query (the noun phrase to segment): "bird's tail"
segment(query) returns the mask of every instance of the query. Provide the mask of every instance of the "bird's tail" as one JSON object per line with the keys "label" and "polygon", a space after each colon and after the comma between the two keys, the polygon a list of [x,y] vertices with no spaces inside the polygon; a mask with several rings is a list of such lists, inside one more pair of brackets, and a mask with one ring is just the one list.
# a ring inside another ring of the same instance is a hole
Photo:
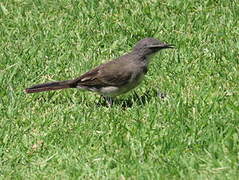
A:
{"label": "bird's tail", "polygon": [[35,93],[44,91],[59,90],[59,89],[72,88],[73,86],[71,82],[72,82],[71,80],[67,80],[65,81],[60,81],[47,83],[35,85],[31,87],[25,89],[25,92],[28,93]]}

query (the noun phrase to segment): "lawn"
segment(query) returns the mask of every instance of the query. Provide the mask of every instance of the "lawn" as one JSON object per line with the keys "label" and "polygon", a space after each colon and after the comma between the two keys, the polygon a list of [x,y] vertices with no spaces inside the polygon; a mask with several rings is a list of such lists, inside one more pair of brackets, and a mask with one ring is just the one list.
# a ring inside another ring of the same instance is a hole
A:
{"label": "lawn", "polygon": [[[1,0],[0,6],[0,179],[168,179],[239,179],[239,17],[239,0],[211,1],[187,0],[183,1],[175,0],[122,1],[114,0],[69,1],[65,0]],[[32,94],[25,94],[24,89],[34,84],[74,78],[94,67],[111,59],[116,58],[130,50],[136,42],[146,37],[153,37],[168,43],[175,44],[176,48],[162,51],[153,57],[147,76],[141,86],[126,95],[119,96],[112,108],[105,106],[102,99],[96,94],[75,89],[70,89]]]}

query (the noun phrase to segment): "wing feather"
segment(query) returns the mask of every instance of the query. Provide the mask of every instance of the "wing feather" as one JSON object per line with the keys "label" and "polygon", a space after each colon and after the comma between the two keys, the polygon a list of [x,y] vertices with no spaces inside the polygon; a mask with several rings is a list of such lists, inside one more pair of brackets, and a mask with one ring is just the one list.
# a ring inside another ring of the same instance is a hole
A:
{"label": "wing feather", "polygon": [[103,64],[86,73],[82,75],[78,78],[74,80],[77,85],[83,86],[96,87],[101,88],[99,87],[116,86],[121,86],[128,83],[132,75],[132,71],[128,70],[126,71],[122,71],[122,69],[126,68],[130,64],[129,63],[126,59],[121,57],[120,59],[111,61],[105,64]]}

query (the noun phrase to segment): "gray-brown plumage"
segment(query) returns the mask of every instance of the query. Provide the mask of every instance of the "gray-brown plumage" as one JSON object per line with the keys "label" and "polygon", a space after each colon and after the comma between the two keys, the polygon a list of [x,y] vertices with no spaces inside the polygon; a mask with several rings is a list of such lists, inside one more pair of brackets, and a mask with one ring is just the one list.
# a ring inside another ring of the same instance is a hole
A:
{"label": "gray-brown plumage", "polygon": [[33,93],[45,91],[55,90],[67,88],[78,88],[96,92],[102,95],[108,99],[110,104],[112,103],[111,98],[119,95],[125,93],[134,88],[142,81],[144,76],[147,72],[150,56],[162,49],[173,48],[173,46],[159,41],[159,40],[152,38],[146,38],[141,40],[136,44],[131,52],[124,55],[118,58],[101,65],[89,71],[82,75],[78,78],[71,80],[62,81],[46,83],[33,86],[24,90],[28,93]]}

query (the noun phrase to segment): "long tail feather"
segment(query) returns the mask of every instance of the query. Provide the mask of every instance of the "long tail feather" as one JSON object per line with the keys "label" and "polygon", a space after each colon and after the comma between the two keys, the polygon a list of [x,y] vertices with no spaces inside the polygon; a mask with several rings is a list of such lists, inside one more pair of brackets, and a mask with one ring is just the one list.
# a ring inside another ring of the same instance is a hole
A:
{"label": "long tail feather", "polygon": [[63,81],[53,82],[41,84],[35,85],[31,87],[25,89],[25,92],[28,93],[34,93],[46,91],[56,90],[68,88],[72,88],[73,87],[71,83],[70,82],[72,81],[68,80],[70,81]]}

